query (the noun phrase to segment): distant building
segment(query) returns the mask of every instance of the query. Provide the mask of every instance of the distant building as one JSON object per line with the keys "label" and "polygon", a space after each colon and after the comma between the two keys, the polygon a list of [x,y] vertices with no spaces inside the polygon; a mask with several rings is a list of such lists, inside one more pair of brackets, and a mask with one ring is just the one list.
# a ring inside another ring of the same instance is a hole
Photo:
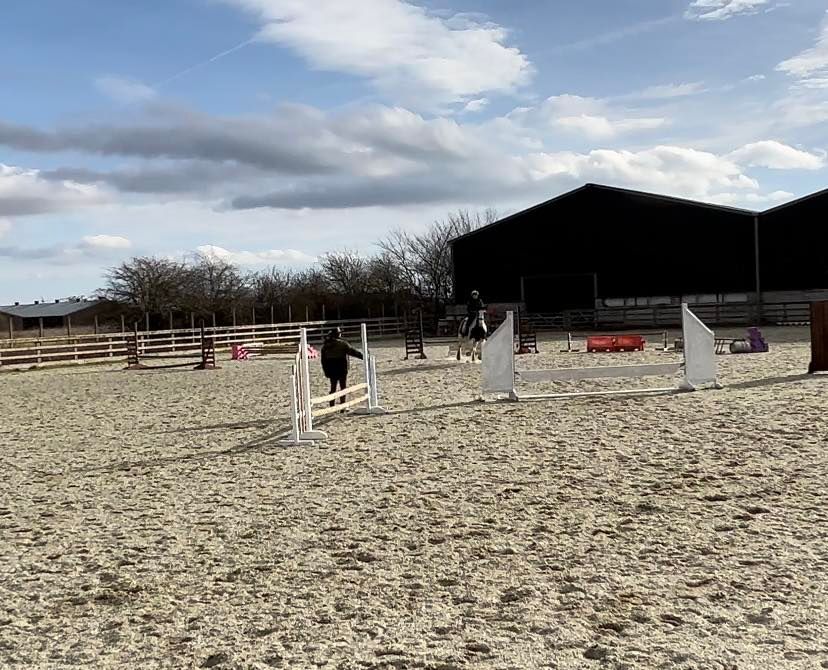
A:
{"label": "distant building", "polygon": [[630,306],[676,305],[682,301],[710,304],[758,303],[795,302],[828,297],[828,189],[763,213],[593,184],[589,184],[462,236],[451,243],[457,302],[464,303],[472,289],[479,289],[486,303],[517,303],[533,314]]}
{"label": "distant building", "polygon": [[70,325],[74,328],[93,325],[95,317],[111,310],[111,302],[102,300],[70,299],[51,302],[36,302],[29,304],[14,303],[14,305],[0,306],[0,332],[7,334],[11,326],[11,331],[18,332],[28,330],[44,330],[60,328],[64,329]]}

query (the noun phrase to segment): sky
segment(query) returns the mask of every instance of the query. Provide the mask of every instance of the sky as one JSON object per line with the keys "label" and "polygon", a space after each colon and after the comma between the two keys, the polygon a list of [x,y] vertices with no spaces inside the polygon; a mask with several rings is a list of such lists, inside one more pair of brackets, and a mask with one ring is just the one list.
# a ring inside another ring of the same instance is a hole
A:
{"label": "sky", "polygon": [[250,268],[310,266],[327,252],[346,249],[370,255],[378,239],[395,229],[418,231],[457,208],[513,213],[590,181],[758,210],[828,187],[828,10],[825,0],[368,0],[146,0],[130,3],[105,0],[8,0],[0,24],[0,304],[90,294],[103,285],[106,269],[139,254],[183,258],[199,250]]}

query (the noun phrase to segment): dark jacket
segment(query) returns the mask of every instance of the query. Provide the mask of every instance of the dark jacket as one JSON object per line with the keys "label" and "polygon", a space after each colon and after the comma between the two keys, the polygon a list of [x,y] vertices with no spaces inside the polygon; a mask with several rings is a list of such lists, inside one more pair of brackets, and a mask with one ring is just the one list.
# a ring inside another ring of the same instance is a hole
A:
{"label": "dark jacket", "polygon": [[486,309],[481,298],[477,298],[471,298],[467,304],[467,313],[470,314],[474,313],[475,314],[482,310]]}
{"label": "dark jacket", "polygon": [[363,360],[363,354],[359,351],[351,347],[349,343],[343,339],[339,338],[334,339],[327,339],[322,346],[320,354],[320,359],[325,376],[330,379],[340,378],[346,376],[348,372],[349,366],[348,355]]}

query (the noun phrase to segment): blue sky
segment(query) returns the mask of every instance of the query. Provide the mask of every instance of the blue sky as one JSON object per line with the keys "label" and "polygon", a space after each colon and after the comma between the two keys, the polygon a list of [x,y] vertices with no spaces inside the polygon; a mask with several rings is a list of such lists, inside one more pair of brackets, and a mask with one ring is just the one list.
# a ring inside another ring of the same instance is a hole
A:
{"label": "blue sky", "polygon": [[375,241],[394,228],[417,230],[457,207],[512,212],[588,182],[599,182],[760,210],[828,186],[828,16],[824,0],[445,0],[359,0],[145,0],[136,4],[101,0],[41,0],[5,8],[0,35],[0,303],[89,293],[101,285],[103,270],[135,254],[181,256],[204,249],[253,269],[271,264],[301,267],[328,251],[345,248],[371,253]]}

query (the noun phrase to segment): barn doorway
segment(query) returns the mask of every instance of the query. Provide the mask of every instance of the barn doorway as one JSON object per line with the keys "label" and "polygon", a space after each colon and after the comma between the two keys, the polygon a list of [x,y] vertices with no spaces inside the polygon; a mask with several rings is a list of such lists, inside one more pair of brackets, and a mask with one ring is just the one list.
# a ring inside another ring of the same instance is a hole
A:
{"label": "barn doorway", "polygon": [[521,281],[522,287],[522,300],[525,304],[528,311],[535,313],[554,313],[570,310],[590,310],[595,308],[595,301],[597,297],[597,275],[593,273],[582,273],[580,274],[563,274],[523,277]]}

